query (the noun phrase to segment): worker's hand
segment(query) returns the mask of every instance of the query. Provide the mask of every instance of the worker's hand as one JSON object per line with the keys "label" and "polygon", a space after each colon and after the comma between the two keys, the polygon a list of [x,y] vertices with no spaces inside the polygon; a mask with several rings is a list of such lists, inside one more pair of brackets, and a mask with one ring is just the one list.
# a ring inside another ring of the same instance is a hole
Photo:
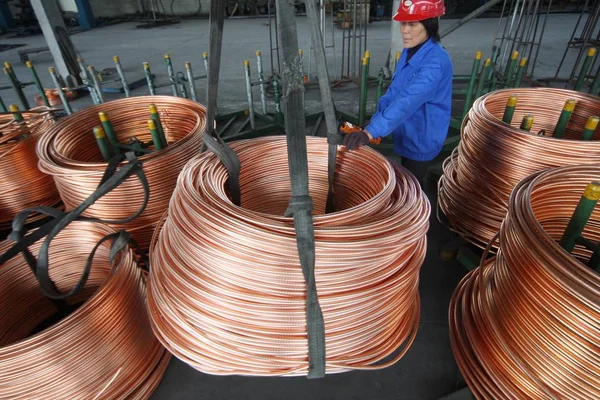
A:
{"label": "worker's hand", "polygon": [[363,131],[362,131],[352,133],[344,135],[343,144],[348,150],[354,150],[362,146],[369,144],[370,136],[367,132]]}

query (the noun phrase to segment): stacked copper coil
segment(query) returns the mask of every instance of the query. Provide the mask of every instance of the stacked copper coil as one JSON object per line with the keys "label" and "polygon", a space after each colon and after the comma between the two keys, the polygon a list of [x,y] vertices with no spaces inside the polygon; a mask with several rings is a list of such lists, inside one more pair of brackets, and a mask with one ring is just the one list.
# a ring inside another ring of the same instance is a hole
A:
{"label": "stacked copper coil", "polygon": [[[580,246],[576,247],[572,255],[560,247],[558,243],[585,188],[592,181],[600,181],[600,166],[575,166],[556,169],[526,179],[516,186],[509,201],[509,211],[500,231],[498,256],[486,260],[482,266],[468,274],[458,286],[451,301],[449,314],[452,348],[461,371],[473,393],[479,399],[600,399],[600,359],[597,354],[600,347],[600,275],[586,265],[592,253]],[[583,233],[584,237],[596,243],[600,242],[600,205],[596,207]]]}
{"label": "stacked copper coil", "polygon": [[[214,154],[206,153],[189,162],[180,175],[166,219],[156,233],[151,250],[151,270],[148,290],[149,308],[154,331],[159,339],[173,354],[200,371],[220,375],[236,374],[257,376],[306,375],[308,370],[308,353],[305,310],[305,284],[298,256],[293,219],[283,216],[291,196],[285,137],[272,137],[231,143],[241,162],[241,207],[235,206],[226,195],[227,171]],[[400,359],[414,339],[418,325],[420,307],[418,289],[419,270],[425,255],[430,206],[416,179],[404,169],[393,166],[380,154],[368,148],[338,153],[335,184],[337,212],[324,214],[328,188],[326,139],[308,137],[309,190],[315,204],[314,215],[316,250],[315,274],[318,294],[325,322],[326,372],[333,373],[347,370],[384,368]]]}
{"label": "stacked copper coil", "polygon": [[[109,261],[110,241],[106,241],[98,247],[86,285],[80,292],[66,300],[66,309],[78,307],[72,313],[54,323],[57,313],[57,304],[43,295],[34,274],[22,257],[15,257],[0,268],[0,387],[0,398],[7,399],[71,400],[76,399],[147,399],[158,385],[167,366],[170,356],[153,335],[146,312],[146,273],[137,266],[133,252],[129,250],[119,253],[112,266]],[[62,293],[72,289],[79,279],[88,256],[98,241],[114,231],[105,225],[82,222],[74,222],[61,232],[50,244],[50,277]],[[6,252],[13,242],[0,242],[0,254]],[[41,242],[29,247],[33,254],[38,254]]]}
{"label": "stacked copper coil", "polygon": [[[574,91],[546,88],[520,88],[492,92],[477,99],[463,122],[460,143],[451,156],[444,162],[442,178],[439,183],[439,206],[449,222],[449,227],[474,244],[483,248],[497,232],[506,213],[508,200],[512,189],[520,180],[529,175],[549,168],[579,164],[600,165],[600,130],[596,133],[593,141],[578,140],[589,117],[598,114],[600,109],[600,98]],[[575,99],[577,103],[562,140],[551,136],[567,99]],[[519,97],[511,126],[501,122],[508,98],[513,95]],[[525,114],[532,114],[535,119],[530,133],[518,128]]]}
{"label": "stacked copper coil", "polygon": [[[41,138],[37,150],[40,160],[40,169],[53,176],[67,211],[75,208],[93,192],[100,181],[107,166],[96,144],[92,129],[99,124],[98,113],[102,110],[108,114],[119,141],[125,145],[133,135],[142,142],[151,142],[151,135],[148,129],[149,105],[153,103],[157,106],[169,147],[140,157],[150,186],[150,200],[143,214],[129,223],[118,226],[131,233],[143,249],[148,248],[155,225],[166,210],[179,173],[187,161],[199,152],[205,127],[205,107],[190,100],[167,96],[141,96],[112,101],[77,112],[63,119]],[[144,190],[138,179],[134,176],[114,190],[100,199],[84,212],[85,216],[109,220],[124,219],[134,214],[142,205]]]}
{"label": "stacked copper coil", "polygon": [[[42,134],[52,126],[55,120],[50,109],[40,107],[27,112],[22,112],[23,122],[15,121],[11,114],[0,115],[0,231],[9,228],[12,220],[16,214],[26,208],[36,206],[53,206],[60,202],[60,198],[52,177],[41,172],[38,168],[38,159],[35,152],[37,142]],[[40,217],[36,214],[28,221],[32,222]]]}

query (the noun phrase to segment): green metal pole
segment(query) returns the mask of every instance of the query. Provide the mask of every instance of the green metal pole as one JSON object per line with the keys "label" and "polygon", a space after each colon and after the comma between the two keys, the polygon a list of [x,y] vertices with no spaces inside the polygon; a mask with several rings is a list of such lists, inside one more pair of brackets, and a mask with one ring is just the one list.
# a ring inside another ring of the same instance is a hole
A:
{"label": "green metal pole", "polygon": [[370,54],[367,50],[363,59],[362,66],[362,70],[360,90],[359,116],[359,125],[362,126],[364,122],[366,114],[368,83],[370,56]]}
{"label": "green metal pole", "polygon": [[170,54],[166,53],[168,54],[164,54],[164,58],[167,69],[168,74],[171,84],[173,95],[173,96],[178,97],[180,96],[174,71]]}
{"label": "green metal pole", "polygon": [[204,52],[203,55],[202,55],[205,68],[205,69],[207,76],[209,71],[208,62],[208,52]]}
{"label": "green metal pole", "polygon": [[148,127],[150,131],[154,146],[156,150],[160,150],[164,149],[162,139],[160,133],[159,133],[155,122],[153,119],[149,119],[148,122]]}
{"label": "green metal pole", "polygon": [[110,146],[107,139],[104,129],[100,126],[93,127],[93,132],[96,139],[97,144],[99,148],[104,160],[108,162],[111,157],[111,153]]}
{"label": "green metal pole", "polygon": [[477,51],[475,55],[475,59],[474,60],[468,87],[463,112],[463,117],[467,114],[471,106],[473,98],[473,93],[482,57],[482,51]]}
{"label": "green metal pole", "polygon": [[72,114],[72,109],[67,99],[62,86],[59,80],[58,76],[54,67],[49,67],[49,72],[56,88],[59,96],[67,114]]}
{"label": "green metal pole", "polygon": [[518,51],[513,51],[509,60],[508,65],[506,72],[506,82],[505,82],[507,87],[510,87],[513,80],[513,77],[515,72],[515,68],[517,64],[519,53]]}
{"label": "green metal pole", "polygon": [[383,93],[384,79],[384,75],[382,71],[380,71],[378,75],[377,97],[377,101],[376,106],[378,106],[381,96],[382,98]]}
{"label": "green metal pole", "polygon": [[505,123],[510,125],[513,117],[518,100],[518,96],[510,96],[507,102],[507,104],[502,120]]}
{"label": "green metal pole", "polygon": [[[266,89],[264,81],[264,77],[262,59],[261,52],[256,50],[257,72],[260,85],[259,86],[260,90],[261,102],[263,113],[265,116],[267,114],[266,93]],[[302,52],[303,51],[299,50],[300,58],[302,58]],[[303,77],[303,71],[301,65],[301,73]]]}
{"label": "green metal pole", "polygon": [[164,131],[157,108],[155,104],[150,104],[149,107],[151,118],[155,123],[158,135],[160,136],[160,140],[162,144],[162,148],[164,148],[168,147],[168,144]]}
{"label": "green metal pole", "polygon": [[521,85],[525,70],[527,66],[528,59],[525,57],[523,57],[520,62],[517,70],[516,77],[514,82],[513,87],[518,88],[521,86]]}
{"label": "green metal pole", "polygon": [[585,59],[579,75],[575,84],[574,90],[578,91],[582,89],[584,83],[588,72],[592,62],[596,54],[596,48],[590,48]]}
{"label": "green metal pole", "polygon": [[106,112],[99,112],[98,115],[102,125],[105,134],[113,149],[113,154],[120,154],[120,143],[115,132],[111,122]]}
{"label": "green metal pole", "polygon": [[143,65],[148,87],[149,89],[150,95],[155,95],[156,93],[153,81],[153,79],[149,64],[148,62],[144,62]]}
{"label": "green metal pole", "polygon": [[7,109],[5,104],[1,97],[0,98],[0,112],[7,112]]}
{"label": "green metal pole", "polygon": [[14,71],[10,62],[5,62],[4,65],[5,65],[4,72],[8,77],[12,86],[15,91],[24,110],[29,110],[30,108],[29,104],[25,95],[22,89],[21,83],[19,81]]}
{"label": "green metal pole", "polygon": [[251,78],[251,74],[249,60],[244,60],[245,77],[247,93],[248,108],[250,126],[253,131],[256,129],[255,122],[255,118],[253,98]]}
{"label": "green metal pole", "polygon": [[485,79],[487,75],[491,65],[491,59],[487,58],[484,63],[484,65],[479,77],[479,79],[475,95],[475,99],[479,98],[482,94],[483,93],[483,89],[486,79]]}
{"label": "green metal pole", "polygon": [[191,63],[186,61],[185,66],[188,83],[190,89],[191,97],[192,95],[192,100],[197,101],[197,96],[194,77]]}
{"label": "green metal pole", "polygon": [[99,104],[101,103],[97,96],[95,88],[90,81],[90,79],[87,66],[82,58],[78,56],[77,60],[80,70],[80,76],[84,85],[88,88],[94,104]]}
{"label": "green metal pole", "polygon": [[[304,66],[303,55],[303,51],[304,50],[300,49],[298,51],[300,61],[299,66],[300,64],[300,72],[302,77],[302,81],[304,84],[308,82],[309,77],[304,74]],[[257,56],[258,56],[260,52],[257,52]],[[259,71],[259,76],[260,74],[260,69]],[[260,67],[261,69],[263,68],[261,67]]]}
{"label": "green metal pole", "polygon": [[31,61],[27,60],[26,65],[29,69],[32,75],[35,84],[39,94],[45,106],[50,107],[50,104],[46,95],[45,92],[38,75]]}
{"label": "green metal pole", "polygon": [[591,116],[586,123],[584,130],[582,133],[581,140],[593,140],[594,134],[597,128],[598,124],[600,120],[599,117],[595,116]]}
{"label": "green metal pole", "polygon": [[122,66],[120,62],[120,58],[118,56],[114,56],[113,59],[118,74],[121,81],[124,93],[126,97],[130,97],[130,93],[129,86],[126,79]]}
{"label": "green metal pole", "polygon": [[24,121],[23,115],[22,114],[19,109],[19,107],[15,104],[11,104],[9,107],[10,112],[14,115],[13,116],[14,121],[20,122]]}
{"label": "green metal pole", "polygon": [[276,76],[275,75],[273,82],[274,99],[275,105],[275,119],[277,123],[277,124],[282,125],[284,121],[283,120],[283,115],[282,113],[280,100],[279,85],[278,77]]}
{"label": "green metal pole", "polygon": [[591,86],[590,93],[596,95],[600,94],[598,93],[600,88],[600,67],[599,67],[592,84]]}
{"label": "green metal pole", "polygon": [[89,65],[88,68],[92,80],[94,84],[94,86],[99,103],[104,103],[105,101],[103,95],[101,84],[96,71],[93,65]]}
{"label": "green metal pole", "polygon": [[591,182],[586,188],[577,206],[576,207],[563,235],[559,243],[561,247],[565,249],[569,253],[573,251],[577,241],[580,237],[600,198],[600,182]]}
{"label": "green metal pole", "polygon": [[534,119],[533,115],[529,114],[526,114],[523,118],[522,123],[521,121],[520,129],[527,131],[530,131],[532,127],[534,120]]}
{"label": "green metal pole", "polygon": [[565,104],[558,120],[553,133],[553,137],[558,138],[562,138],[566,129],[568,123],[576,105],[576,100],[572,99],[568,99]]}

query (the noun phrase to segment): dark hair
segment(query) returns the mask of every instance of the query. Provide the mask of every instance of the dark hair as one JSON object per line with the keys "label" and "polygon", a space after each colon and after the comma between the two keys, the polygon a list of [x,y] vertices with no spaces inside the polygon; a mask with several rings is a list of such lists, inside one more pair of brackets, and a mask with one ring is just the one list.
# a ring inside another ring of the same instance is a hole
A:
{"label": "dark hair", "polygon": [[421,21],[421,22],[425,28],[429,38],[433,38],[431,39],[436,42],[440,42],[441,40],[439,32],[439,21],[437,17],[433,17],[435,18],[431,18]]}

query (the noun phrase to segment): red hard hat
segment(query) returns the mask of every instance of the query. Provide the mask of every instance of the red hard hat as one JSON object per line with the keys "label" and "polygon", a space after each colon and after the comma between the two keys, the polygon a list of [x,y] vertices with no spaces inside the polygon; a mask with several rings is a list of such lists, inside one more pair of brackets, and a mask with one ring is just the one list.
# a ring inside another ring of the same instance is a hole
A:
{"label": "red hard hat", "polygon": [[401,0],[400,5],[393,19],[400,22],[416,22],[444,15],[445,11],[444,0]]}

